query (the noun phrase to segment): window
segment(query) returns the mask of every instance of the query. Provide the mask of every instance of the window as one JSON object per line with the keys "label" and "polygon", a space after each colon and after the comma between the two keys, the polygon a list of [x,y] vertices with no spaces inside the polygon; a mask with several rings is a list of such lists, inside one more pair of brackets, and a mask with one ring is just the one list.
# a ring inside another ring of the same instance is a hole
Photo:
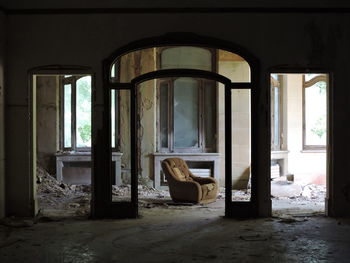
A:
{"label": "window", "polygon": [[322,74],[305,74],[303,77],[303,150],[314,149],[325,149],[327,140],[327,90],[328,80],[326,75]]}
{"label": "window", "polygon": [[160,129],[160,148],[162,152],[215,152],[216,146],[216,105],[215,101],[216,97],[216,82],[193,78],[182,77],[180,78],[173,78],[161,81],[159,86],[160,93],[159,114],[160,119],[159,123]]}
{"label": "window", "polygon": [[63,138],[61,148],[64,150],[78,151],[89,150],[91,146],[91,76],[73,76],[69,75],[61,78],[61,95],[62,93],[61,100],[64,103],[61,103],[61,137]]}
{"label": "window", "polygon": [[120,149],[119,145],[120,147],[119,141],[120,143],[119,122],[120,118],[119,113],[119,95],[120,95],[118,90],[111,90],[111,142],[112,150],[115,151],[119,151]]}
{"label": "window", "polygon": [[[216,152],[216,82],[202,79],[186,77],[170,78],[159,81],[159,147],[162,152]],[[213,61],[214,51],[209,49],[185,46],[183,47],[171,47],[161,50],[160,57],[160,69],[177,68],[181,68],[198,69],[212,71],[215,67]]]}
{"label": "window", "polygon": [[271,74],[270,83],[271,81],[271,150],[275,151],[282,150],[283,144],[283,128],[282,113],[283,115],[282,108],[282,75],[275,74]]}

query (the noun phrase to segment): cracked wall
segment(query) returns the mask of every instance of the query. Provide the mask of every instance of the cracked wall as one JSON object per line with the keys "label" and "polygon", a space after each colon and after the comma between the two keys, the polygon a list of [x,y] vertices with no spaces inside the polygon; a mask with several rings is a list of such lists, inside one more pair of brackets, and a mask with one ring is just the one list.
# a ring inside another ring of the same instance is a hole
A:
{"label": "cracked wall", "polygon": [[[139,152],[132,154],[136,154],[138,158],[137,164],[139,168],[140,174],[138,175],[140,183],[151,185],[150,179],[153,177],[152,153],[154,153],[156,149],[156,81],[152,80],[140,84],[137,93],[140,102],[137,111],[139,119],[137,123]],[[130,103],[130,96],[129,91],[124,90],[120,92],[120,151],[123,153],[122,158],[122,178],[124,183],[130,183]],[[156,49],[147,49],[126,55],[121,58],[120,75],[121,82],[126,82],[141,74],[152,71],[156,68],[156,57],[155,55]]]}

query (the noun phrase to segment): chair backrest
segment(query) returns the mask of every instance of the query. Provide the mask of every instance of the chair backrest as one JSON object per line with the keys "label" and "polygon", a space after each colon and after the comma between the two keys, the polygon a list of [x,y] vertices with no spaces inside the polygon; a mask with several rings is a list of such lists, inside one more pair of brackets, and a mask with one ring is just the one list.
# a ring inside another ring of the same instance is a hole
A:
{"label": "chair backrest", "polygon": [[186,163],[183,159],[177,158],[168,158],[164,160],[163,159],[162,166],[163,170],[168,181],[170,178],[167,177],[171,176],[173,180],[184,181],[192,181],[191,174]]}

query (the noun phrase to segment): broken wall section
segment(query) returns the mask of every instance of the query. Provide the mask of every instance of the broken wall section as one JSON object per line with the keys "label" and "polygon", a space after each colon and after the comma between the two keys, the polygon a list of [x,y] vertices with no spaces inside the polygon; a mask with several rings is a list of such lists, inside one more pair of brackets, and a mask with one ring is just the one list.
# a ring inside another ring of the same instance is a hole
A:
{"label": "broken wall section", "polygon": [[5,217],[5,150],[4,146],[5,140],[4,128],[5,124],[4,116],[4,106],[5,102],[4,95],[5,95],[4,90],[4,79],[5,57],[5,43],[6,39],[5,22],[5,16],[0,10],[0,218]]}

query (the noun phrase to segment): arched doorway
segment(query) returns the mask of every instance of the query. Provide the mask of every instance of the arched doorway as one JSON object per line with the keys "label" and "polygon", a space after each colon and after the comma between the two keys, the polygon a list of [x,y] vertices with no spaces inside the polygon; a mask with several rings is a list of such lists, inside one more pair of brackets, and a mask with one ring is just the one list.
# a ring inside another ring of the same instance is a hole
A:
{"label": "arched doorway", "polygon": [[[254,137],[256,133],[254,121],[257,117],[256,108],[257,92],[253,91],[257,89],[257,64],[255,59],[242,48],[227,42],[209,38],[205,38],[190,34],[170,34],[162,37],[148,39],[132,43],[116,51],[104,61],[104,109],[103,128],[100,134],[100,143],[94,150],[93,196],[92,213],[93,217],[110,217],[121,218],[138,216],[138,182],[137,177],[140,170],[137,157],[139,146],[137,142],[137,109],[140,103],[137,94],[137,85],[145,81],[153,79],[179,77],[198,78],[215,81],[223,85],[223,96],[225,108],[223,120],[224,130],[224,149],[225,163],[224,167],[225,203],[225,216],[230,217],[236,217],[253,216],[258,214],[256,176],[254,175],[256,160],[256,147]],[[112,158],[113,132],[111,128],[111,115],[110,111],[112,91],[127,91],[130,102],[130,173],[131,194],[129,199],[117,202],[112,201]],[[250,146],[248,169],[251,175],[251,199],[245,202],[232,200],[232,133],[232,99],[234,90],[248,90],[251,95],[249,106],[251,113],[251,120],[249,136]],[[204,50],[213,50],[217,54],[221,54],[223,64],[225,58],[234,58],[235,63],[228,63],[231,67],[235,65],[237,70],[236,75],[218,69],[218,60],[211,60],[212,65],[207,68],[202,58],[209,53]],[[156,66],[148,70],[135,66],[132,62],[136,60],[141,61],[147,61],[152,60],[145,51],[151,51],[157,54],[163,50],[173,51],[173,55],[166,58],[165,54],[161,57],[165,62],[166,66],[158,66],[163,62],[156,56]],[[133,67],[134,74],[122,74],[123,68]],[[205,151],[204,148],[197,147],[195,151]]]}

